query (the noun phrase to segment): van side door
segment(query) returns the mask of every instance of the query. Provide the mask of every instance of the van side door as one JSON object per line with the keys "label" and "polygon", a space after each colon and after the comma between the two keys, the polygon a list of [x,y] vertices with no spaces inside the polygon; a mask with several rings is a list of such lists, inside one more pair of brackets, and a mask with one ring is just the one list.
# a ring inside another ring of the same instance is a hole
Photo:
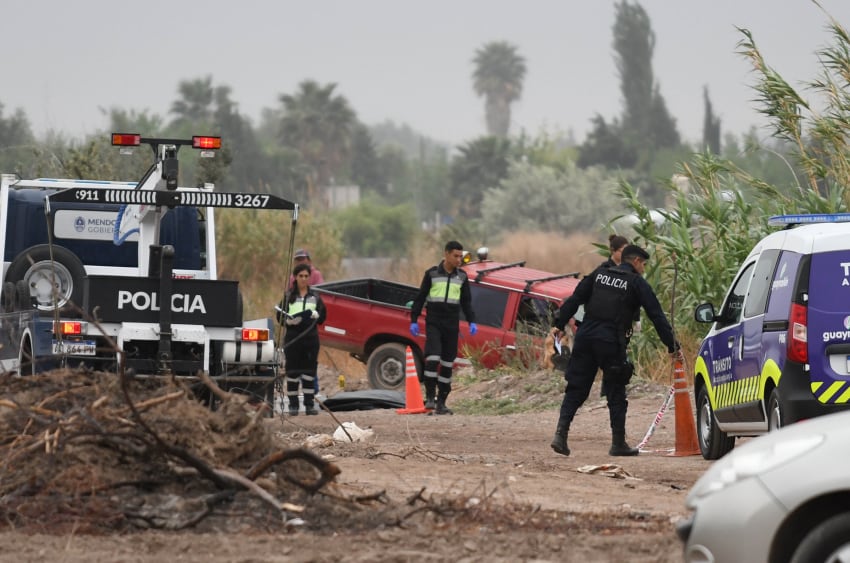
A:
{"label": "van side door", "polygon": [[[734,380],[738,381],[737,398],[739,403],[753,403],[753,409],[759,400],[759,383],[762,370],[764,321],[765,311],[774,277],[777,261],[780,253],[779,249],[769,249],[762,252],[757,261],[744,303],[744,309],[741,322],[742,330],[737,352],[733,359]],[[759,410],[743,417],[749,420],[762,418]]]}
{"label": "van side door", "polygon": [[742,320],[746,295],[756,266],[756,259],[750,259],[740,270],[723,304],[710,336],[706,338],[700,352],[706,364],[711,385],[714,390],[715,403],[714,407],[716,419],[720,422],[739,422],[733,411],[735,404],[733,392],[735,372],[738,362],[738,352],[741,348],[743,331]]}

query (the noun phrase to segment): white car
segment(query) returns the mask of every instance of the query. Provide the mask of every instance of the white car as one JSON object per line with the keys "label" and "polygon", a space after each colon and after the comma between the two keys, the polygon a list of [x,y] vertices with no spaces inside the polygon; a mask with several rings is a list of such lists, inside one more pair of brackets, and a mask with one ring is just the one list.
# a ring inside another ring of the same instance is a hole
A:
{"label": "white car", "polygon": [[685,502],[693,512],[690,517],[678,523],[676,531],[685,544],[684,553],[686,562],[784,562],[797,563],[850,562],[850,419],[850,411],[807,420],[746,442],[715,463],[694,485]]}

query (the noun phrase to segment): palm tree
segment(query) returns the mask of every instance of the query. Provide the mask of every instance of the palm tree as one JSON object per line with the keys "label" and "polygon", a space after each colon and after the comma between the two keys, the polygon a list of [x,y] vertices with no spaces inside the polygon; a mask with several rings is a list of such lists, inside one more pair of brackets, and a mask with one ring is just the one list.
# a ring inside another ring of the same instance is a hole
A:
{"label": "palm tree", "polygon": [[518,54],[515,46],[503,41],[487,43],[476,51],[473,61],[475,68],[473,75],[475,92],[480,96],[485,96],[485,112],[488,135],[506,138],[510,125],[510,104],[521,97],[523,79],[526,73],[525,59]]}
{"label": "palm tree", "polygon": [[353,131],[357,122],[355,113],[350,107],[348,102],[342,95],[333,95],[337,84],[331,83],[323,86],[312,80],[306,80],[299,85],[298,93],[291,95],[281,95],[280,99],[284,107],[280,132],[283,145],[299,151],[307,164],[312,168],[314,175],[309,181],[311,188],[329,185],[334,177],[344,169],[350,157]]}

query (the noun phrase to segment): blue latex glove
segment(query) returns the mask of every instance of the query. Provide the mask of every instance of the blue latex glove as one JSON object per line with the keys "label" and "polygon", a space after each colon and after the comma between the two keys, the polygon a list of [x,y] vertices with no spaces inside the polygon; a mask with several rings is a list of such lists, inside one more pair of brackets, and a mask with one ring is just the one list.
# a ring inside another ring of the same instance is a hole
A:
{"label": "blue latex glove", "polygon": [[476,323],[470,323],[469,326],[469,331],[471,336],[474,336],[477,332],[478,328]]}
{"label": "blue latex glove", "polygon": [[410,332],[414,337],[418,337],[420,333],[419,327],[418,323],[411,323],[410,328]]}

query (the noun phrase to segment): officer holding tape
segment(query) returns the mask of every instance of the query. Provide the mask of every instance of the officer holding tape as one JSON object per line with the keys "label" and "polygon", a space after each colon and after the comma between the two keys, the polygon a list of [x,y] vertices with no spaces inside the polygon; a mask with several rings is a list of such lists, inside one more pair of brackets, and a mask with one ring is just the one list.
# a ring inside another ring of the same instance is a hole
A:
{"label": "officer holding tape", "polygon": [[607,398],[612,435],[611,456],[638,456],[638,450],[629,446],[625,440],[625,424],[627,411],[626,386],[633,372],[633,365],[627,360],[626,337],[636,312],[643,307],[661,339],[671,354],[681,354],[670,325],[651,287],[642,277],[649,254],[640,246],[628,245],[623,250],[621,264],[612,268],[601,266],[581,281],[572,295],[563,302],[553,328],[556,338],[581,305],[585,305],[585,315],[581,328],[577,331],[571,357],[565,373],[566,387],[556,431],[550,447],[558,454],[569,455],[567,440],[568,430],[576,412],[587,398],[598,370],[602,369]]}

